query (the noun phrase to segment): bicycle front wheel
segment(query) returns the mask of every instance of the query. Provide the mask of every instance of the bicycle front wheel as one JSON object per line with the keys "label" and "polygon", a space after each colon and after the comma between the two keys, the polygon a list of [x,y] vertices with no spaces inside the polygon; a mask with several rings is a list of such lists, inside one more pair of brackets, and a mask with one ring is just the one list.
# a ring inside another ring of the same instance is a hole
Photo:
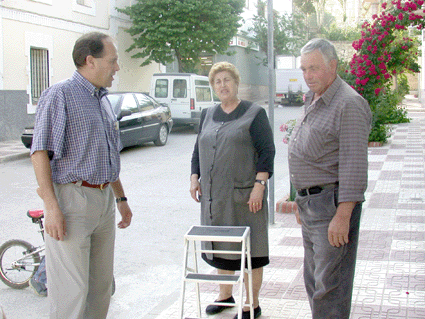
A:
{"label": "bicycle front wheel", "polygon": [[37,270],[40,262],[40,257],[38,253],[32,253],[36,248],[26,241],[14,239],[6,242],[0,246],[0,280],[10,287],[16,289],[22,289],[29,286],[29,281]]}

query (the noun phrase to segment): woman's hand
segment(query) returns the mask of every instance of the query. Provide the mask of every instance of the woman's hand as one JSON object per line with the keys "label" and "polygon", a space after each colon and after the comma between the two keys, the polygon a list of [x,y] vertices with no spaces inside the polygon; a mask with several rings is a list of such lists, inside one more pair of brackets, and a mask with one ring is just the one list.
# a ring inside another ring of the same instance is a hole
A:
{"label": "woman's hand", "polygon": [[198,177],[199,178],[197,174],[193,174],[191,175],[191,179],[190,190],[191,196],[196,202],[200,202],[200,198],[202,195],[201,188]]}
{"label": "woman's hand", "polygon": [[251,212],[255,213],[261,210],[263,201],[265,186],[264,186],[259,183],[255,183],[252,191],[251,192],[250,197],[248,202],[249,208]]}

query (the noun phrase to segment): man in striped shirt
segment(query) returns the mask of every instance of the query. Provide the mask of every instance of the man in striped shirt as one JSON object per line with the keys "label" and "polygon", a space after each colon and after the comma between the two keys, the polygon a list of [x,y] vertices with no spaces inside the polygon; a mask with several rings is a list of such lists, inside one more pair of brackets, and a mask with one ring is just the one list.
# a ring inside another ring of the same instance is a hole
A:
{"label": "man in striped shirt", "polygon": [[313,39],[301,49],[301,67],[306,82],[310,89],[306,96],[305,106],[290,139],[288,157],[291,183],[297,190],[296,201],[298,205],[297,221],[302,225],[304,248],[304,280],[312,312],[313,319],[349,319],[359,230],[361,209],[367,184],[367,145],[371,122],[371,112],[367,101],[337,75],[338,58],[334,47],[329,41],[322,39]]}

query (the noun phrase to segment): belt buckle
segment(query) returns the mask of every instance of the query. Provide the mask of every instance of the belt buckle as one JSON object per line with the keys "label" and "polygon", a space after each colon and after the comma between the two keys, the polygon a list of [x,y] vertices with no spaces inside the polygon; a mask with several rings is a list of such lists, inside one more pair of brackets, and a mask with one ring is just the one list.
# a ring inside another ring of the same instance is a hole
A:
{"label": "belt buckle", "polygon": [[99,189],[102,190],[105,188],[105,184],[107,183],[103,183],[102,185],[101,183]]}

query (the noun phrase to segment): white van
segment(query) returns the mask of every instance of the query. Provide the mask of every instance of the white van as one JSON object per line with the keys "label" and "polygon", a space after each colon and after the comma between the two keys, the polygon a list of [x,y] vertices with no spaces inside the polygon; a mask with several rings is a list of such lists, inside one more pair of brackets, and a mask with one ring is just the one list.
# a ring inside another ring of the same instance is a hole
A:
{"label": "white van", "polygon": [[161,103],[165,103],[169,106],[174,125],[190,125],[194,127],[195,132],[198,132],[200,120],[201,110],[212,106],[219,101],[215,96],[207,78],[209,77],[188,73],[157,73],[152,76],[150,91],[150,95]]}

